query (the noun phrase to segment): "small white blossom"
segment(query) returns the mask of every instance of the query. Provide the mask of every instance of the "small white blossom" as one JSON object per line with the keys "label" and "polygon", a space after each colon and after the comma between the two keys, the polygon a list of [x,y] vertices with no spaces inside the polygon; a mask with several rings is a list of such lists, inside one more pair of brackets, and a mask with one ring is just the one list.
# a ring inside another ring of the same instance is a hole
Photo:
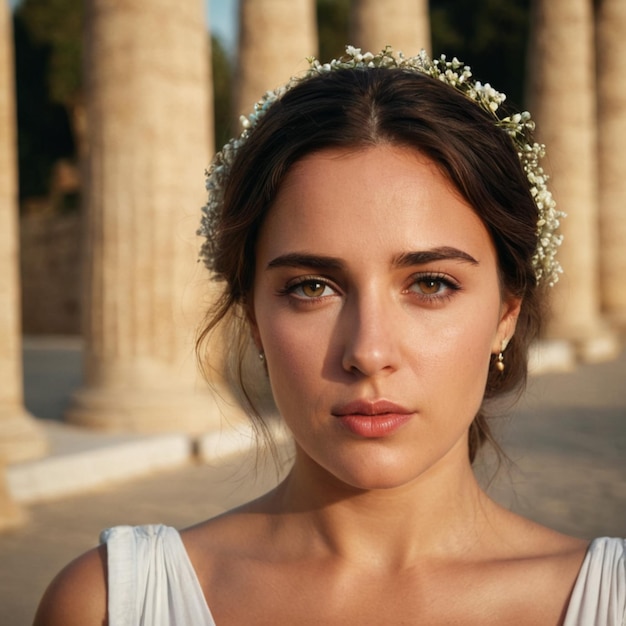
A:
{"label": "small white blossom", "polygon": [[472,100],[494,118],[494,123],[504,131],[512,140],[529,184],[529,188],[538,210],[537,230],[538,246],[532,260],[537,281],[553,286],[563,271],[555,256],[563,238],[557,232],[561,219],[566,215],[556,209],[556,204],[547,186],[548,179],[538,161],[545,156],[545,145],[527,142],[528,133],[534,131],[535,125],[530,113],[526,111],[502,118],[498,117],[498,110],[507,96],[497,91],[488,83],[473,80],[471,69],[455,57],[449,62],[444,54],[438,59],[431,60],[425,51],[421,50],[417,56],[406,57],[400,52],[396,53],[388,46],[377,55],[353,46],[347,46],[345,56],[322,65],[315,57],[309,58],[309,69],[302,78],[293,78],[285,85],[273,91],[268,91],[255,106],[252,114],[240,118],[243,130],[239,137],[231,139],[215,156],[212,164],[206,174],[206,188],[209,194],[208,202],[202,209],[202,216],[198,234],[205,238],[200,255],[209,269],[213,269],[214,257],[214,239],[217,223],[224,199],[224,189],[237,153],[245,144],[249,135],[273,104],[300,81],[312,76],[342,69],[359,68],[401,68],[425,74],[448,85]]}

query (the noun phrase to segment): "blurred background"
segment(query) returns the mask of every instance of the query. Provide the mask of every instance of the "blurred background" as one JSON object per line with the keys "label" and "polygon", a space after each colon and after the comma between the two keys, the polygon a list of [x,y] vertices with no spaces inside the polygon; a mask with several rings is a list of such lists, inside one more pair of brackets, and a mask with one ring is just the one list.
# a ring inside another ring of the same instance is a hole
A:
{"label": "blurred background", "polygon": [[[433,56],[456,56],[470,66],[476,78],[507,94],[507,105],[534,113],[539,139],[549,147],[545,163],[559,207],[569,215],[562,225],[565,241],[558,256],[566,271],[552,293],[552,314],[531,355],[532,375],[528,394],[515,408],[506,407],[497,428],[512,460],[491,487],[504,504],[553,527],[582,536],[623,533],[626,510],[626,244],[626,10],[624,0],[143,0],[0,0],[0,529],[0,623],[27,624],[45,584],[65,561],[94,543],[102,526],[157,521],[183,526],[219,512],[267,488],[279,478],[271,463],[260,463],[233,376],[231,345],[218,333],[200,355],[212,386],[200,378],[193,348],[215,288],[197,261],[199,241],[195,234],[205,196],[203,173],[215,151],[240,130],[239,115],[249,113],[260,95],[307,67],[303,59],[314,54],[324,62],[340,56],[348,43],[376,52],[388,44],[410,55],[425,49]],[[259,402],[272,414],[261,367],[250,358],[245,371]],[[275,421],[270,421],[283,457],[289,458],[289,441]],[[493,467],[487,457],[484,472],[489,483]]]}
{"label": "blurred background", "polygon": [[[411,55],[423,47],[434,55],[456,56],[471,66],[476,77],[504,92],[513,108],[531,108],[540,122],[540,140],[548,142],[555,191],[561,207],[573,217],[563,228],[578,240],[566,242],[564,264],[597,284],[588,286],[589,296],[572,311],[557,298],[557,320],[546,336],[578,342],[578,355],[557,353],[561,357],[603,358],[615,352],[610,330],[600,318],[609,318],[611,327],[623,328],[625,303],[621,242],[626,229],[623,223],[623,155],[615,151],[624,134],[624,97],[614,77],[620,75],[623,10],[615,0],[560,2],[521,0],[415,0],[400,2],[337,0],[278,2],[224,0],[205,2],[172,3],[172,11],[188,4],[201,11],[207,39],[207,80],[203,87],[207,98],[207,156],[239,130],[238,116],[247,111],[263,91],[285,80],[305,56],[314,55],[325,61],[341,55],[347,41],[376,50],[389,43]],[[85,61],[90,49],[100,49],[87,30],[85,0],[10,0],[15,81],[18,202],[20,221],[21,324],[24,334],[80,335],[81,329],[82,217],[90,203],[80,165],[88,156],[87,95],[89,71]],[[110,67],[126,53],[123,44],[106,49]],[[159,43],[156,31],[152,43]]]}
{"label": "blurred background", "polygon": [[[21,219],[22,327],[26,334],[80,334],[80,215],[82,211],[79,155],[85,144],[85,81],[82,75],[84,0],[12,0],[14,31],[18,136],[19,207]],[[524,88],[530,14],[530,0],[503,0],[477,3],[466,0],[441,0],[429,2],[432,52],[454,54],[472,66],[476,76],[488,80],[520,107],[524,105]],[[237,72],[238,4],[236,0],[206,2],[211,52],[214,143],[218,149],[239,129],[237,115],[246,111],[234,111],[234,82]],[[318,0],[315,4],[316,40],[306,55],[316,54],[324,61],[340,56],[351,37],[350,0]],[[265,31],[264,37],[278,38],[278,53],[283,55],[284,28],[276,25],[277,36]],[[287,9],[284,17],[293,36],[299,36]],[[415,41],[410,52],[417,52],[421,46],[431,48],[428,42]],[[257,65],[258,82],[263,82],[263,68]],[[292,59],[281,59],[281,64],[290,63]],[[265,87],[275,87],[269,80]]]}

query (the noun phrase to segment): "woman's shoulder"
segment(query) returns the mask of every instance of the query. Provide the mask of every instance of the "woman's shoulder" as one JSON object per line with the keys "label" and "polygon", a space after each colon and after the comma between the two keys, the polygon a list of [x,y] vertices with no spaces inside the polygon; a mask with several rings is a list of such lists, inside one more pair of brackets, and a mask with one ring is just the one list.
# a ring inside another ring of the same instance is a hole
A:
{"label": "woman's shoulder", "polygon": [[195,554],[202,552],[205,556],[223,553],[246,553],[250,547],[255,546],[259,547],[269,540],[273,526],[270,521],[273,516],[269,514],[268,501],[272,500],[273,490],[256,499],[248,502],[180,531],[180,535],[188,553]]}
{"label": "woman's shoulder", "polygon": [[[583,624],[609,626],[624,626],[626,615],[626,539],[602,537],[589,541],[565,535],[530,522],[520,536],[527,552],[523,554],[521,571],[528,586],[525,595],[535,599],[534,605],[541,605],[542,598],[547,607],[553,598],[558,597],[566,598],[563,611],[563,626],[576,626]],[[524,588],[521,584],[515,588]]]}
{"label": "woman's shoulder", "polygon": [[495,516],[491,518],[489,524],[493,532],[487,534],[497,556],[499,549],[503,549],[510,557],[513,562],[535,566],[547,571],[565,568],[577,572],[581,565],[589,546],[589,541],[581,538],[565,534],[495,504]]}
{"label": "woman's shoulder", "polygon": [[272,573],[276,564],[285,556],[285,542],[279,540],[280,532],[276,532],[275,521],[263,511],[263,506],[259,507],[257,500],[180,531],[180,535],[191,564],[212,610],[219,604],[231,601],[241,604],[242,600],[234,590],[241,590],[243,582],[256,580]]}
{"label": "woman's shoulder", "polygon": [[[153,581],[158,580],[163,584],[168,583],[167,591],[175,594],[175,611],[190,613],[178,600],[183,596],[181,585],[190,593],[197,583],[177,530],[165,525],[153,524],[141,526],[116,526],[101,532],[101,545],[85,553],[66,566],[54,579],[43,596],[33,626],[87,626],[91,624],[102,626],[111,620],[116,623],[127,623],[118,621],[120,616],[133,622],[132,614],[137,604],[137,593],[144,594],[143,598],[155,605],[163,599],[158,597],[164,588]],[[191,621],[188,623],[212,623],[205,614],[204,599],[200,593],[194,598],[187,598],[196,615],[200,615],[203,621]],[[108,613],[110,606],[114,607],[112,616]]]}
{"label": "woman's shoulder", "polygon": [[267,522],[264,515],[249,514],[250,510],[243,507],[239,507],[180,531],[180,536],[187,552],[200,578],[208,566],[223,559],[235,560],[247,554],[251,548],[255,552],[268,545]]}
{"label": "woman's shoulder", "polygon": [[34,626],[87,626],[91,624],[101,626],[106,623],[107,603],[107,555],[106,546],[102,545],[85,553],[70,563],[53,579],[42,598],[35,617]]}

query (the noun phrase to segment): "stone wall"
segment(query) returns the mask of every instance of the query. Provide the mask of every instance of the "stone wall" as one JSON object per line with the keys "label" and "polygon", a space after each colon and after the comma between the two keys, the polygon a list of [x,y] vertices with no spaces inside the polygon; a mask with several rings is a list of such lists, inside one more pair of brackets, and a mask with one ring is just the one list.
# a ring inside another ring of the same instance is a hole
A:
{"label": "stone wall", "polygon": [[80,295],[81,253],[80,249],[81,233],[81,221],[78,212],[64,215],[36,214],[22,216],[20,223],[20,255],[22,302],[22,318],[23,332],[27,334],[76,334],[80,332]]}

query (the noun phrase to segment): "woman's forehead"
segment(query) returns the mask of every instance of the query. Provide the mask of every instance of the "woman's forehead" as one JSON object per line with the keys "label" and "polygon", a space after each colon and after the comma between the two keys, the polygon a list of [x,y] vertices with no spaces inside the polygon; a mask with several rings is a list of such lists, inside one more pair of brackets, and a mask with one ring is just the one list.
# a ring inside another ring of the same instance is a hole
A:
{"label": "woman's forehead", "polygon": [[482,256],[491,248],[490,238],[481,220],[434,163],[420,152],[408,148],[384,144],[357,150],[330,149],[314,153],[296,163],[286,177],[261,229],[260,245],[266,253],[284,254],[288,248],[301,250],[316,247],[327,252],[372,249],[396,255],[409,250],[448,247],[467,248]]}

